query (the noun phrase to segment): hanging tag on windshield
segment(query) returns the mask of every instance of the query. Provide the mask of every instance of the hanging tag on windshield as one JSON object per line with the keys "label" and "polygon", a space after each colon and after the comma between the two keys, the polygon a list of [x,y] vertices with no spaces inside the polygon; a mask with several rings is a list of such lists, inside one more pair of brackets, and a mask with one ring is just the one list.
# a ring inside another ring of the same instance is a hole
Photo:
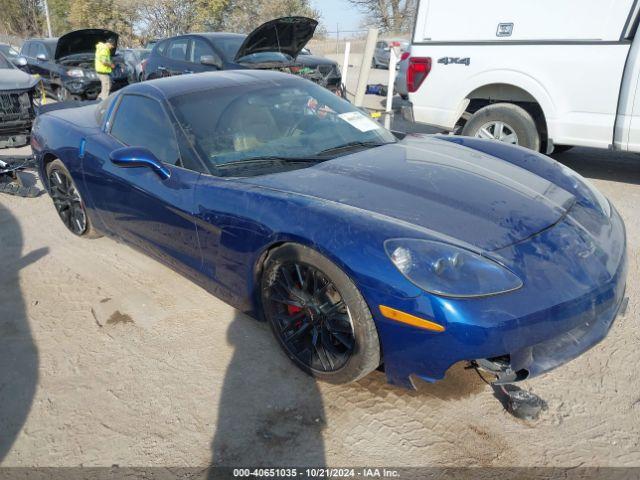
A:
{"label": "hanging tag on windshield", "polygon": [[378,129],[382,129],[381,125],[359,112],[355,111],[356,112],[349,112],[342,114],[338,115],[339,118],[348,123],[355,128],[362,132],[367,132]]}

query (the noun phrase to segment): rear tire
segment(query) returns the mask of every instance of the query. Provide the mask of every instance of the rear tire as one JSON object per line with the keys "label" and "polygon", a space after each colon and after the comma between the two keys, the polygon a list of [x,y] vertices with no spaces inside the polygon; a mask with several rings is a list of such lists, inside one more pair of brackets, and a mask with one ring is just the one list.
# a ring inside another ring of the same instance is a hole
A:
{"label": "rear tire", "polygon": [[70,173],[61,160],[57,159],[47,165],[46,171],[49,188],[49,192],[59,216],[69,231],[78,236],[85,238],[92,239],[101,237],[101,235],[93,228],[84,203]]}
{"label": "rear tire", "polygon": [[540,152],[541,140],[534,118],[526,110],[516,105],[508,103],[497,103],[485,107],[475,112],[467,122],[462,131],[462,135],[497,140],[519,145]]}
{"label": "rear tire", "polygon": [[261,281],[261,297],[264,314],[284,352],[300,369],[321,380],[336,384],[344,384],[356,381],[369,374],[380,365],[380,345],[376,327],[366,302],[350,278],[335,264],[314,250],[298,244],[287,244],[274,250],[267,258]]}

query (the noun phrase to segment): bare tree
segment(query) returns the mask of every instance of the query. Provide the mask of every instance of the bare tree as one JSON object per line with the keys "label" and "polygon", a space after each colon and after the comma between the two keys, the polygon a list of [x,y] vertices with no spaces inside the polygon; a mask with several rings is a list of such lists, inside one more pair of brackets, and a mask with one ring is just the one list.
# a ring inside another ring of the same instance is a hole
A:
{"label": "bare tree", "polygon": [[154,0],[142,3],[139,5],[139,14],[142,21],[142,28],[147,36],[162,38],[184,33],[191,31],[196,21],[198,8],[197,10],[197,0]]}
{"label": "bare tree", "polygon": [[9,34],[24,37],[34,36],[42,34],[42,5],[40,0],[0,0],[0,29]]}
{"label": "bare tree", "polygon": [[352,4],[356,6],[368,16],[368,23],[377,26],[383,31],[400,33],[409,32],[413,26],[413,21],[416,11],[417,0],[347,0]]}

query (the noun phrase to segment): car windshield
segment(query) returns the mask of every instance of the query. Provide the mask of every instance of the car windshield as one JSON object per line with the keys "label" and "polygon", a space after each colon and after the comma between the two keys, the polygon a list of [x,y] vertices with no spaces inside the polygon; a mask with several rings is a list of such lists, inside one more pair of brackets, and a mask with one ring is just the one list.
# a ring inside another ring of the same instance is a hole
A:
{"label": "car windshield", "polygon": [[216,38],[214,41],[215,46],[222,54],[224,60],[229,61],[233,61],[236,55],[244,41],[245,37],[243,36],[234,36],[230,37]]}
{"label": "car windshield", "polygon": [[372,148],[396,141],[394,135],[349,103],[321,87],[310,82],[296,80],[277,85],[269,82],[196,92],[176,97],[171,100],[177,118],[187,136],[211,169],[229,171],[235,166],[243,168],[248,164],[277,161],[293,164],[297,161],[308,163],[319,162],[364,149]]}
{"label": "car windshield", "polygon": [[11,69],[14,67],[13,66],[9,60],[7,60],[3,53],[0,53],[0,69]]}
{"label": "car windshield", "polygon": [[12,47],[9,45],[0,45],[0,53],[4,54],[5,56],[10,58],[12,57],[16,57],[19,55],[17,51]]}

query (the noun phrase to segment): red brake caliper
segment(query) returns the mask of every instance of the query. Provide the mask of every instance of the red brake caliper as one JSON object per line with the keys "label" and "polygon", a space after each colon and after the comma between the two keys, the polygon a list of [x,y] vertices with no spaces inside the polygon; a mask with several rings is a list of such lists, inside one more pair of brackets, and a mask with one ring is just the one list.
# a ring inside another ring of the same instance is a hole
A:
{"label": "red brake caliper", "polygon": [[[294,316],[303,310],[302,309],[302,308],[292,305],[287,305],[288,312],[290,316]],[[302,325],[302,321],[298,319],[295,324],[296,327],[300,327]]]}

